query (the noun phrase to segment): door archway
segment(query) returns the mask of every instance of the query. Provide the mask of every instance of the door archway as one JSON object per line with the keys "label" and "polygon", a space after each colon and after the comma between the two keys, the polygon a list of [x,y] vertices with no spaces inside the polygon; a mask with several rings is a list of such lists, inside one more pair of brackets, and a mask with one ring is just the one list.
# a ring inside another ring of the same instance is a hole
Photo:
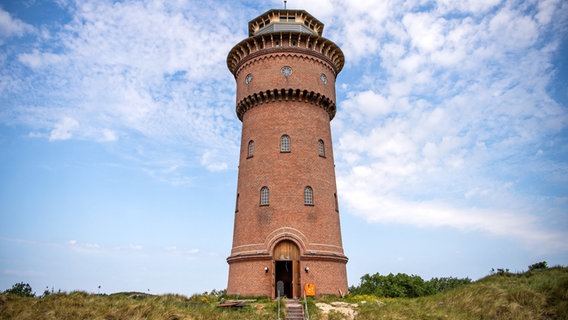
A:
{"label": "door archway", "polygon": [[275,297],[282,296],[289,298],[300,297],[300,269],[299,265],[300,253],[299,247],[293,242],[289,240],[280,241],[274,248],[273,255],[273,268],[274,272],[273,277],[273,285]]}

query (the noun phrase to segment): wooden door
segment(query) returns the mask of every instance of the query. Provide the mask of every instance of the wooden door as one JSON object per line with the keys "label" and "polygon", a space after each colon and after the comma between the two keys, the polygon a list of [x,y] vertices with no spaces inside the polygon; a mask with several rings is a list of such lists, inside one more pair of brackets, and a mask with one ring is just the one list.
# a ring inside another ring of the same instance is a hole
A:
{"label": "wooden door", "polygon": [[[298,246],[291,241],[285,240],[275,246],[273,254],[273,271],[272,292],[276,297],[277,294],[275,289],[278,281],[284,281],[286,284],[286,291],[290,298],[296,297],[300,297],[301,293],[300,287],[300,275],[299,260],[300,254]],[[291,269],[289,272],[287,268]]]}
{"label": "wooden door", "polygon": [[294,262],[293,260],[293,297],[297,298],[301,298],[302,296],[300,276],[301,272],[300,271],[300,262],[299,260],[295,260]]}

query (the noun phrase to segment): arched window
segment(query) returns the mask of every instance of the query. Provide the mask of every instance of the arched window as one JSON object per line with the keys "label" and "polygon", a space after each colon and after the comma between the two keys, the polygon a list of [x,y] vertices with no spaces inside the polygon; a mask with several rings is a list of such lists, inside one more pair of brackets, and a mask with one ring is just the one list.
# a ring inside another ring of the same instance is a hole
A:
{"label": "arched window", "polygon": [[260,194],[260,204],[261,206],[265,206],[269,205],[269,188],[265,186],[264,185],[261,189]]}
{"label": "arched window", "polygon": [[281,152],[289,152],[291,151],[291,147],[290,138],[288,135],[285,135],[281,136]]}
{"label": "arched window", "polygon": [[253,157],[254,153],[254,141],[252,140],[250,140],[248,146],[248,156],[247,156],[248,158]]}
{"label": "arched window", "polygon": [[314,205],[313,196],[313,190],[310,186],[306,186],[304,190],[304,204],[307,205]]}
{"label": "arched window", "polygon": [[319,156],[324,157],[325,157],[325,153],[324,144],[323,140],[319,139],[321,140],[318,140],[318,152]]}

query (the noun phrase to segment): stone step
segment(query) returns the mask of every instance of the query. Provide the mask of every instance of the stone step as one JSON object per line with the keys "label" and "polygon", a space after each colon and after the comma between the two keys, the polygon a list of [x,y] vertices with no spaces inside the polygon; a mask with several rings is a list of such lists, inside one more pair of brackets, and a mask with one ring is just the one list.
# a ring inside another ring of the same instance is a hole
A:
{"label": "stone step", "polygon": [[296,300],[291,299],[287,299],[286,302],[286,316],[285,320],[304,320],[304,313],[303,306]]}

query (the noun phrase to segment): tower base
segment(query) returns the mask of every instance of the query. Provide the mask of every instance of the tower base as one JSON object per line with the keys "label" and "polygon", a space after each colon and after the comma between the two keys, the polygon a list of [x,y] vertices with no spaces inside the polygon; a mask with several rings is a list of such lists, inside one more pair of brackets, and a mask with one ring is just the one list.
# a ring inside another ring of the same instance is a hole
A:
{"label": "tower base", "polygon": [[295,260],[277,260],[272,256],[259,254],[248,256],[232,256],[227,259],[229,266],[229,278],[227,290],[227,295],[252,296],[267,296],[274,299],[281,295],[290,298],[301,298],[304,294],[305,284],[314,284],[316,296],[327,295],[334,295],[339,296],[347,293],[348,287],[346,269],[347,258],[343,256],[310,254],[302,256]]}

